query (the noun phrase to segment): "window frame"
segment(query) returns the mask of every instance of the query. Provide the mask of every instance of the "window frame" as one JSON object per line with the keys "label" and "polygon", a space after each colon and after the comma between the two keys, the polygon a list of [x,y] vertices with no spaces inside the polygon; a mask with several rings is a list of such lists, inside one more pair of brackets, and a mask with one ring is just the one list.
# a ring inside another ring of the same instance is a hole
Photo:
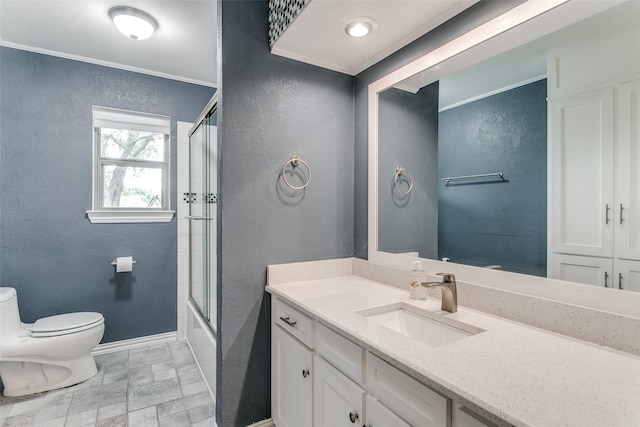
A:
{"label": "window frame", "polygon": [[[92,182],[92,210],[87,210],[87,216],[92,223],[125,223],[170,222],[174,215],[174,211],[170,210],[171,197],[170,184],[171,162],[171,118],[167,116],[112,108],[94,106],[92,110],[93,147],[92,162],[93,167]],[[162,177],[162,205],[158,207],[102,207],[104,183],[103,166],[116,166],[160,169]],[[102,143],[101,138],[101,131],[106,128],[145,131],[164,134],[164,161],[105,157],[101,156]]]}

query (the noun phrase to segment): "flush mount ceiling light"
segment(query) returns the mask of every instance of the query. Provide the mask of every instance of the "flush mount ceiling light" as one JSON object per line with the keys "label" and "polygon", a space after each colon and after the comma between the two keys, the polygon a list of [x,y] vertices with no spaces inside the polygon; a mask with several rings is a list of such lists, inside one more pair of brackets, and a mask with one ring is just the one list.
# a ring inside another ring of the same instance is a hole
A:
{"label": "flush mount ceiling light", "polygon": [[355,17],[344,21],[341,25],[342,30],[348,35],[352,37],[357,38],[363,37],[368,35],[376,29],[378,28],[378,23],[374,19],[367,17]]}
{"label": "flush mount ceiling light", "polygon": [[131,7],[123,6],[112,7],[108,12],[116,27],[121,33],[132,40],[143,40],[149,38],[158,28],[158,22],[150,15],[140,10]]}

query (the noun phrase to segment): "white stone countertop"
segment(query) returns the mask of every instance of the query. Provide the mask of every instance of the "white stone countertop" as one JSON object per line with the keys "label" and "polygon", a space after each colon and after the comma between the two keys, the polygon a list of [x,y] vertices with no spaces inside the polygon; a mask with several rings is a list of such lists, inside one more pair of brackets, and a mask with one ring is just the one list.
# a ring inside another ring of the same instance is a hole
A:
{"label": "white stone countertop", "polygon": [[[518,426],[568,426],[627,427],[640,426],[640,358],[624,353],[538,329],[459,306],[457,313],[441,312],[439,300],[416,301],[409,298],[408,291],[356,276],[344,276],[334,278],[278,284],[266,287],[268,292],[306,311],[317,320],[360,344],[366,349],[393,361],[394,365],[440,392],[458,397],[482,409],[508,423]],[[458,341],[433,348],[378,325],[355,311],[381,306],[401,302],[486,330]]]}

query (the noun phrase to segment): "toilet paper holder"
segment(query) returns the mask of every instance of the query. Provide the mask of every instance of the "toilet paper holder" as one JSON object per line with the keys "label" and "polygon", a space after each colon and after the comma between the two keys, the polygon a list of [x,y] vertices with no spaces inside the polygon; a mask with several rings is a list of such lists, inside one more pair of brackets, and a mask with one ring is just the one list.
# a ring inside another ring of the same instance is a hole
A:
{"label": "toilet paper holder", "polygon": [[[111,263],[112,266],[117,266],[117,259],[118,258],[114,259]],[[137,262],[134,260],[133,259],[132,264],[134,264]]]}

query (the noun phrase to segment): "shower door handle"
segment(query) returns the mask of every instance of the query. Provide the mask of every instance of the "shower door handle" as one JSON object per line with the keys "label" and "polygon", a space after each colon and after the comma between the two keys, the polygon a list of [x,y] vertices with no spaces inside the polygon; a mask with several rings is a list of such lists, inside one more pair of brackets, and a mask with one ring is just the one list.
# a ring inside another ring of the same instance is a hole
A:
{"label": "shower door handle", "polygon": [[211,221],[214,219],[212,218],[203,217],[195,216],[186,216],[183,218],[190,220],[198,220],[207,221]]}

